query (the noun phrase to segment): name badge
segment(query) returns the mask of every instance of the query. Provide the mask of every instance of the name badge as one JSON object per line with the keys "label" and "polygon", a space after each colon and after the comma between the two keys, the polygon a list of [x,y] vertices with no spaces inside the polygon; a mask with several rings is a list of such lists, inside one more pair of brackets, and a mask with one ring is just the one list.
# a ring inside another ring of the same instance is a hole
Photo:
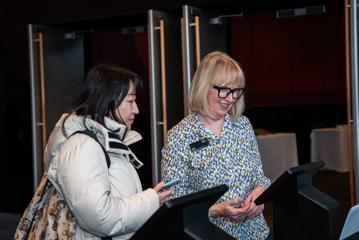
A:
{"label": "name badge", "polygon": [[196,142],[192,143],[189,145],[191,150],[192,151],[196,151],[203,148],[208,146],[209,144],[209,142],[207,138],[203,138],[205,139],[202,139]]}

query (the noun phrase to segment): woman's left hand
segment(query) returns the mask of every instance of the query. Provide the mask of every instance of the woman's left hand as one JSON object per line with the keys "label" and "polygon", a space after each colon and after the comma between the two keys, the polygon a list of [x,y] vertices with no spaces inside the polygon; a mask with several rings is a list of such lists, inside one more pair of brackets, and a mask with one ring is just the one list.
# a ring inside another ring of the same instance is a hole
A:
{"label": "woman's left hand", "polygon": [[264,192],[265,189],[263,187],[259,186],[255,188],[254,188],[250,194],[248,196],[244,202],[244,205],[247,206],[249,205],[249,209],[248,212],[247,217],[253,217],[258,215],[263,211],[264,207],[264,205],[262,204],[257,206],[254,202],[255,199]]}

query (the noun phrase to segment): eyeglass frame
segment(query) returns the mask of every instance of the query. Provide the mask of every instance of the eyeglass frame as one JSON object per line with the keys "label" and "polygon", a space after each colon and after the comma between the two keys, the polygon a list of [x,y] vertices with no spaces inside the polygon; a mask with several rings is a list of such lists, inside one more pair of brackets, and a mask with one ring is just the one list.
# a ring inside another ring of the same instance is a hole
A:
{"label": "eyeglass frame", "polygon": [[[217,94],[218,98],[225,99],[231,94],[232,94],[232,98],[237,100],[241,98],[243,95],[245,91],[245,88],[234,88],[234,89],[227,87],[221,87],[217,85],[213,85],[212,89],[213,88],[217,90]],[[219,92],[223,90],[229,90],[226,94],[226,96],[225,97],[221,97]],[[238,98],[235,98],[233,94],[234,94],[235,91],[239,91],[237,90],[241,90],[241,92]]]}

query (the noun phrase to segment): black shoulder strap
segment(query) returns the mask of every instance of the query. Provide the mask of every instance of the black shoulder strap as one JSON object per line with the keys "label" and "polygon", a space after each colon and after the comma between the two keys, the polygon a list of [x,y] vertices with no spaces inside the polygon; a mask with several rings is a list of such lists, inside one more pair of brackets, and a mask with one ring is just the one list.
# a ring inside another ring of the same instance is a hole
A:
{"label": "black shoulder strap", "polygon": [[110,168],[111,162],[109,156],[107,152],[100,142],[99,141],[96,135],[91,131],[87,129],[82,131],[77,131],[72,134],[71,135],[70,137],[74,135],[79,133],[80,134],[84,134],[94,139],[101,147],[105,155],[106,159],[106,161],[108,168]]}
{"label": "black shoulder strap", "polygon": [[[96,135],[91,131],[87,129],[82,131],[77,131],[73,133],[70,137],[76,134],[84,134],[94,139],[101,147],[105,155],[106,159],[106,162],[109,169],[110,167],[111,162],[109,156],[107,152],[100,142],[99,141]],[[112,240],[112,237],[103,237],[100,239],[105,240]]]}

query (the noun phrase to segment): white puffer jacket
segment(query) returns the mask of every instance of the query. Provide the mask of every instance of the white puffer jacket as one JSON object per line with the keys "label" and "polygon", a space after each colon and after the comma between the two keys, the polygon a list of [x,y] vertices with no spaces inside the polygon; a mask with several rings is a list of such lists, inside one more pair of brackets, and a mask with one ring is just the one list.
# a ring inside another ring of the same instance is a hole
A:
{"label": "white puffer jacket", "polygon": [[112,235],[114,239],[129,239],[132,235],[159,207],[159,199],[157,194],[152,188],[143,191],[137,172],[130,162],[132,158],[137,158],[126,146],[141,139],[140,135],[134,131],[126,131],[126,127],[108,118],[105,119],[105,124],[112,130],[121,129],[114,134],[98,123],[90,119],[85,120],[86,126],[95,134],[110,156],[111,164],[110,169],[108,169],[105,156],[101,147],[95,140],[84,134],[75,134],[67,140],[65,139],[76,131],[85,130],[83,117],[73,115],[69,116],[65,122],[66,137],[61,129],[62,123],[67,114],[64,114],[58,122],[52,132],[45,150],[45,165],[48,169],[48,177],[59,193],[63,196],[76,219],[78,225],[76,232],[75,239],[100,239],[101,236]]}

